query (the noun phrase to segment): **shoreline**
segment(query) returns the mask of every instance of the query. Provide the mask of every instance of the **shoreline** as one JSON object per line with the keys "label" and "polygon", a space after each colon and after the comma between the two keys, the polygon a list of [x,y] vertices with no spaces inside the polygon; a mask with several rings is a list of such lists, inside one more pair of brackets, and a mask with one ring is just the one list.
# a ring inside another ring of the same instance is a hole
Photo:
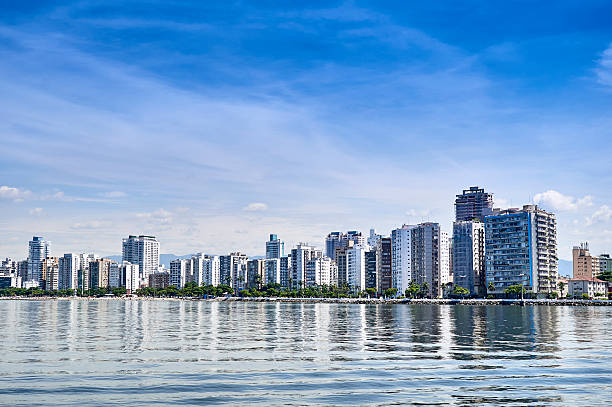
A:
{"label": "shoreline", "polygon": [[9,300],[49,301],[51,300],[62,301],[68,300],[97,301],[101,300],[116,301],[183,301],[202,302],[250,302],[299,303],[359,304],[382,305],[390,304],[427,305],[458,305],[481,306],[491,305],[538,306],[612,306],[612,300],[553,299],[465,299],[384,299],[352,298],[303,298],[281,297],[225,297],[207,298],[185,297],[67,297],[26,297],[17,296],[13,297],[0,297],[0,301]]}

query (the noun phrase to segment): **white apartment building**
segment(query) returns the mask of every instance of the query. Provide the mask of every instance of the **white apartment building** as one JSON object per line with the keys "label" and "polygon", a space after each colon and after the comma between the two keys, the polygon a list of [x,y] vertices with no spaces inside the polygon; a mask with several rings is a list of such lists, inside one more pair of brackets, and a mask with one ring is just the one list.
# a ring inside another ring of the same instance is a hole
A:
{"label": "white apartment building", "polygon": [[132,264],[125,261],[121,263],[120,270],[120,276],[121,284],[125,287],[128,294],[131,294],[135,291],[140,288],[141,282],[140,278],[139,265],[137,264]]}
{"label": "white apartment building", "polygon": [[361,245],[356,245],[347,249],[347,282],[349,286],[355,290],[365,290],[366,286],[366,275],[365,248]]}
{"label": "white apartment building", "polygon": [[332,269],[333,261],[329,257],[325,256],[326,257],[320,257],[309,260],[306,264],[306,286],[308,287],[325,285],[332,286]]}
{"label": "white apartment building", "polygon": [[568,293],[570,297],[580,297],[584,294],[587,294],[589,298],[602,298],[607,299],[608,293],[608,282],[595,278],[591,279],[577,278],[568,279]]}
{"label": "white apartment building", "polygon": [[303,243],[299,243],[295,249],[292,249],[291,256],[291,275],[293,287],[303,287],[306,283],[306,263],[312,259],[322,257],[322,252],[307,244]]}
{"label": "white apartment building", "polygon": [[412,230],[417,226],[411,225],[403,225],[401,228],[393,230],[391,234],[391,275],[392,279],[391,286],[397,288],[398,295],[402,295],[409,286],[413,279],[412,272]]}
{"label": "white apartment building", "polygon": [[131,235],[127,238],[122,240],[122,260],[139,265],[140,280],[148,282],[148,278],[149,274],[156,273],[159,266],[160,256],[160,244],[154,236],[149,236],[143,235],[137,236]]}
{"label": "white apartment building", "polygon": [[199,285],[210,285],[217,286],[221,284],[220,277],[220,256],[204,256],[202,263],[202,276]]}
{"label": "white apartment building", "polygon": [[170,285],[180,289],[184,287],[186,282],[190,267],[190,259],[177,259],[170,262]]}

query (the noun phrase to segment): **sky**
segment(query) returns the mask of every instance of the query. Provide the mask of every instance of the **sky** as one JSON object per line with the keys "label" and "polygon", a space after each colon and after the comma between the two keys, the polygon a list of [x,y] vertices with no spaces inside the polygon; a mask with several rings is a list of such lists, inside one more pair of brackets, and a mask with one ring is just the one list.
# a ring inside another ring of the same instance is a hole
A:
{"label": "sky", "polygon": [[329,231],[375,229],[384,235],[404,223],[435,221],[451,232],[454,196],[474,184],[494,194],[496,208],[535,203],[557,214],[559,257],[570,260],[572,246],[587,240],[595,254],[612,251],[612,5],[607,1],[506,2],[446,1],[427,2],[367,1],[309,2],[235,1],[3,1],[0,16],[0,257],[26,258],[28,242],[34,234],[51,241],[54,256],[69,252],[121,253],[121,238],[131,234],[155,234],[164,253],[185,254],[198,252],[221,254],[239,250],[249,255],[263,255],[268,234],[275,233],[290,247],[301,241],[321,246]]}

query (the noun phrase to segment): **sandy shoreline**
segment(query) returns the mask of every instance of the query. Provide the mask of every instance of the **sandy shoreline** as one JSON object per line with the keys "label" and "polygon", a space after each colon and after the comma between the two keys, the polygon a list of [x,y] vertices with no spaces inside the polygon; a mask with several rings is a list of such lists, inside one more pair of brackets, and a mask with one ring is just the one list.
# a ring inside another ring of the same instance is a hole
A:
{"label": "sandy shoreline", "polygon": [[166,298],[152,297],[0,297],[0,300],[52,301],[66,301],[70,300],[85,301],[181,301],[216,302],[267,302],[290,303],[319,303],[342,304],[404,304],[423,305],[427,304],[448,305],[470,305],[474,306],[493,305],[562,306],[612,306],[612,300],[581,300],[577,299],[557,300],[546,299],[538,300],[527,299],[523,300],[505,299],[466,299],[462,300],[454,299],[379,299],[357,298],[298,298],[276,297],[222,297],[212,298],[170,297]]}

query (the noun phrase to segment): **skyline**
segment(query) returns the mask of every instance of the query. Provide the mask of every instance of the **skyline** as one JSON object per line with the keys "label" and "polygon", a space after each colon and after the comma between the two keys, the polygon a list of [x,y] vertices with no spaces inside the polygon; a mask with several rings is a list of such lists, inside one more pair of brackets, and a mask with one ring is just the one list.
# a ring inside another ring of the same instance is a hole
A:
{"label": "skyline", "polygon": [[4,153],[0,166],[0,256],[24,258],[24,244],[35,234],[53,241],[52,252],[95,251],[104,256],[120,253],[120,236],[152,233],[161,240],[163,253],[186,254],[204,250],[221,254],[242,248],[248,255],[260,254],[268,233],[278,233],[290,247],[301,240],[319,245],[332,230],[375,230],[385,234],[404,223],[435,221],[451,233],[454,196],[474,184],[494,194],[496,208],[535,203],[557,214],[559,258],[569,261],[573,245],[589,240],[593,253],[609,252],[612,247],[612,162],[610,101],[612,97],[612,30],[605,17],[612,9],[606,2],[561,3],[553,10],[533,4],[525,15],[520,8],[499,9],[479,4],[480,13],[472,13],[470,4],[396,6],[355,1],[303,9],[298,5],[281,10],[248,3],[221,6],[187,3],[170,7],[85,1],[69,5],[13,5],[0,18],[0,88],[5,96],[0,102],[0,144]]}

